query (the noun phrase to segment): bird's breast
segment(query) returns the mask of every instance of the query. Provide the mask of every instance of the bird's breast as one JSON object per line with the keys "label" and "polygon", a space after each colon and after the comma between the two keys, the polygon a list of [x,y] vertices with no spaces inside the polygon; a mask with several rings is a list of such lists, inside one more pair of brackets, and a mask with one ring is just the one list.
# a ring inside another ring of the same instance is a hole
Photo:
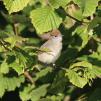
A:
{"label": "bird's breast", "polygon": [[62,47],[62,43],[57,43],[59,44],[55,43],[53,45],[49,45],[49,47],[47,44],[47,47],[44,46],[44,48],[48,48],[50,51],[51,52],[43,52],[39,54],[38,55],[38,60],[42,62],[43,63],[50,64],[55,62],[59,57],[61,53]]}

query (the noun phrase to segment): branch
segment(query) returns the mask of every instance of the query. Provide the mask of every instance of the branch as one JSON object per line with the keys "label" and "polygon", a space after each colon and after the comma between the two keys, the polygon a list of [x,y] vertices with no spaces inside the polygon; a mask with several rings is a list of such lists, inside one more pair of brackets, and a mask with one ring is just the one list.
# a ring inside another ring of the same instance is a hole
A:
{"label": "branch", "polygon": [[78,22],[82,24],[82,23],[86,23],[88,22],[84,22],[77,19],[70,15],[66,13],[66,17],[67,16]]}
{"label": "branch", "polygon": [[8,51],[12,51],[7,47],[5,46],[1,39],[0,40],[0,44]]}
{"label": "branch", "polygon": [[33,84],[34,83],[33,79],[30,75],[28,71],[25,71],[24,74],[27,79],[29,79],[29,81]]}
{"label": "branch", "polygon": [[18,35],[19,33],[18,29],[19,23],[15,23],[14,25],[13,23],[13,28],[15,35]]}

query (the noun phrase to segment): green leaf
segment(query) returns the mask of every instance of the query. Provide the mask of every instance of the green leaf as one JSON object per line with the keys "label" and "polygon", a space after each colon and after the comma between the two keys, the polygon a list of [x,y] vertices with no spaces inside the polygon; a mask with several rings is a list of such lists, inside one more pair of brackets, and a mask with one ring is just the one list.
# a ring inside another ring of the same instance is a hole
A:
{"label": "green leaf", "polygon": [[8,65],[5,60],[4,60],[0,66],[0,73],[1,73],[5,74],[9,72],[9,68]]}
{"label": "green leaf", "polygon": [[[88,82],[90,86],[92,81],[92,80],[96,78],[97,77],[101,77],[101,68],[97,67],[99,66],[94,65],[91,63],[90,63],[85,57],[83,61],[83,56],[81,59],[81,62],[77,62],[70,66],[70,69],[76,73],[76,75],[80,76],[81,77],[86,79],[87,80],[87,84]],[[69,77],[70,75],[68,73],[69,70],[68,69],[66,75],[67,73]],[[80,57],[78,60],[80,61]],[[72,80],[71,82],[73,82]],[[101,62],[100,61],[100,63],[101,63]],[[90,83],[90,81],[91,81],[91,82]]]}
{"label": "green leaf", "polygon": [[82,25],[84,26],[81,26],[77,27],[75,31],[72,33],[74,36],[74,42],[72,44],[73,49],[74,47],[80,51],[81,49],[85,47],[89,40],[89,36],[88,36],[90,32],[87,31],[88,26]]}
{"label": "green leaf", "polygon": [[21,52],[16,52],[17,61],[16,59],[16,61],[21,65],[24,67],[26,66],[27,61],[28,57],[26,57],[26,56],[23,52],[19,51]]}
{"label": "green leaf", "polygon": [[86,67],[92,68],[92,64],[86,61],[81,61],[83,62],[78,62],[73,64],[73,65],[70,66],[70,68],[81,67],[79,66]]}
{"label": "green leaf", "polygon": [[25,88],[21,91],[20,92],[20,96],[23,101],[30,100],[31,98],[31,101],[39,101],[40,98],[44,96],[45,96],[45,95],[47,92],[47,88],[49,85],[50,84],[47,84],[43,85],[37,88],[34,87],[36,86],[32,86],[30,85],[26,87],[23,87]]}
{"label": "green leaf", "polygon": [[36,80],[46,75],[51,72],[52,72],[52,68],[50,67],[48,67],[44,69],[37,73],[36,74],[35,80]]}
{"label": "green leaf", "polygon": [[72,1],[80,7],[82,3],[82,1],[80,0],[74,0]]}
{"label": "green leaf", "polygon": [[88,30],[95,28],[100,22],[101,24],[101,17],[96,16],[93,20],[89,23]]}
{"label": "green leaf", "polygon": [[[57,95],[51,95],[46,97],[48,98],[43,98],[38,101],[63,101],[64,97],[64,95],[60,93]],[[64,101],[65,101],[65,100],[64,99]]]}
{"label": "green leaf", "polygon": [[47,88],[49,85],[50,84],[47,84],[43,85],[35,89],[31,92],[31,100],[34,101],[38,101],[41,97],[45,96],[45,95],[47,92]]}
{"label": "green leaf", "polygon": [[96,67],[101,67],[101,54],[99,54],[95,52],[92,54],[88,55],[84,55],[78,58],[77,59],[77,60],[82,61],[86,61],[92,64],[93,65],[98,66]]}
{"label": "green leaf", "polygon": [[49,0],[49,2],[51,5],[52,6],[57,9],[58,8],[61,6],[64,7],[72,0]]}
{"label": "green leaf", "polygon": [[100,61],[101,61],[101,52],[99,55],[97,52],[93,52],[93,54],[89,55],[89,58],[94,58]]}
{"label": "green leaf", "polygon": [[8,77],[10,76],[6,77],[8,76],[4,76],[0,74],[0,97],[2,97],[4,95],[5,91],[14,91],[16,87],[20,87],[21,83],[24,82],[24,77],[23,76],[17,77]]}
{"label": "green leaf", "polygon": [[23,101],[27,101],[30,100],[31,96],[29,92],[33,89],[34,89],[34,85],[30,86],[32,85],[27,85],[29,86],[24,86],[24,87],[23,91],[22,88],[20,92],[19,92],[21,100]]}
{"label": "green leaf", "polygon": [[4,81],[2,80],[4,80],[2,75],[0,75],[0,98],[4,95],[5,91]]}
{"label": "green leaf", "polygon": [[14,63],[9,64],[9,68],[10,67],[15,70],[18,74],[18,75],[22,75],[20,74],[24,73],[24,69],[23,65],[22,65],[18,63],[17,62],[17,61],[12,62]]}
{"label": "green leaf", "polygon": [[32,23],[34,26],[38,34],[42,34],[42,33],[50,31],[50,30],[58,28],[62,21],[62,20],[58,15],[52,8],[48,7],[43,7],[45,8],[39,8],[32,11],[30,17],[32,21]]}
{"label": "green leaf", "polygon": [[[94,66],[91,68],[87,68],[87,71],[85,73],[85,78],[87,78],[87,79],[92,81],[94,79],[97,77],[101,77],[101,68]],[[91,85],[90,83],[92,82],[87,82]]]}
{"label": "green leaf", "polygon": [[71,65],[69,70],[66,70],[66,74],[68,77],[70,81],[71,82],[75,85],[81,88],[83,88],[88,82],[90,86],[91,82],[89,81],[91,81],[97,77],[100,77],[101,75],[101,68],[99,68],[93,65],[87,61],[80,61],[82,62],[73,63],[75,64]]}
{"label": "green leaf", "polygon": [[14,91],[16,87],[20,87],[21,83],[23,83],[25,80],[23,76],[18,76],[20,77],[14,77],[8,78],[10,77],[5,77],[5,83],[7,91]]}
{"label": "green leaf", "polygon": [[69,69],[66,74],[66,77],[67,75],[69,79],[71,83],[72,83],[76,86],[82,88],[87,84],[87,79],[83,77],[81,77],[73,70],[71,70]]}
{"label": "green leaf", "polygon": [[82,7],[83,9],[83,16],[91,16],[95,11],[98,4],[98,1],[100,0],[83,0],[82,4],[83,3]]}
{"label": "green leaf", "polygon": [[0,38],[4,38],[8,37],[8,33],[3,30],[0,29]]}
{"label": "green leaf", "polygon": [[65,87],[67,84],[67,79],[66,79],[64,71],[60,70],[62,71],[59,71],[55,77],[53,82],[49,91],[51,94],[63,93],[64,89],[65,91]]}
{"label": "green leaf", "polygon": [[73,15],[73,17],[79,20],[80,21],[84,20],[83,19],[82,13],[81,9],[77,10],[76,10]]}
{"label": "green leaf", "polygon": [[21,37],[14,35],[13,35],[9,37],[4,39],[5,41],[11,44],[11,48],[13,48],[16,44],[18,42],[20,43],[25,40]]}
{"label": "green leaf", "polygon": [[25,7],[27,6],[27,4],[32,0],[3,0],[5,6],[10,14],[14,12],[17,12],[21,10]]}
{"label": "green leaf", "polygon": [[84,17],[85,16],[90,16],[94,13],[95,13],[96,8],[98,4],[98,1],[100,0],[72,0],[77,4],[78,4],[78,5],[81,9]]}
{"label": "green leaf", "polygon": [[19,49],[19,51],[14,51],[14,53],[12,52],[8,54],[10,55],[8,56],[11,56],[11,58],[9,57],[8,60],[10,61],[12,58],[12,53],[13,53],[15,59],[9,63],[9,67],[10,67],[16,71],[19,75],[23,73],[25,68],[27,67],[27,68],[33,65],[33,61],[34,61],[30,55],[28,54],[30,53],[28,53],[23,50]]}

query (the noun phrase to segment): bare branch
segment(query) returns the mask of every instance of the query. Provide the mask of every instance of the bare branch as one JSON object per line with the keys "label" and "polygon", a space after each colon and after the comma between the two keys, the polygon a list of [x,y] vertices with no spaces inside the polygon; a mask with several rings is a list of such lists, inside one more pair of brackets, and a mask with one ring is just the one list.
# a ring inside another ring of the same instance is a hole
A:
{"label": "bare branch", "polygon": [[33,84],[34,82],[31,76],[28,71],[25,71],[24,74],[27,79]]}

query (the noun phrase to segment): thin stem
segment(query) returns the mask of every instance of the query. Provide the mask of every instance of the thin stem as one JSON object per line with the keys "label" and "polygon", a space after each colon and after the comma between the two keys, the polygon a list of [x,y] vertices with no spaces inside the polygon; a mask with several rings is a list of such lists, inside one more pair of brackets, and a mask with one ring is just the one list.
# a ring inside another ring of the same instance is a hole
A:
{"label": "thin stem", "polygon": [[41,52],[50,52],[52,51],[46,48],[40,48],[32,46],[26,46],[25,49],[30,48],[31,49],[35,49]]}
{"label": "thin stem", "polygon": [[28,71],[24,71],[24,74],[27,79],[29,79],[29,81],[33,84],[34,83],[33,79],[29,73]]}
{"label": "thin stem", "polygon": [[86,23],[88,22],[84,22],[77,19],[70,15],[66,13],[67,16],[78,22],[82,24],[82,23]]}
{"label": "thin stem", "polygon": [[19,24],[18,23],[14,23],[16,24],[13,24],[13,28],[15,35],[18,35],[19,33],[18,28]]}
{"label": "thin stem", "polygon": [[67,16],[78,22],[82,23],[83,22],[79,20],[68,14],[66,14]]}
{"label": "thin stem", "polygon": [[0,44],[8,51],[12,51],[7,47],[5,46],[1,39],[0,40]]}

